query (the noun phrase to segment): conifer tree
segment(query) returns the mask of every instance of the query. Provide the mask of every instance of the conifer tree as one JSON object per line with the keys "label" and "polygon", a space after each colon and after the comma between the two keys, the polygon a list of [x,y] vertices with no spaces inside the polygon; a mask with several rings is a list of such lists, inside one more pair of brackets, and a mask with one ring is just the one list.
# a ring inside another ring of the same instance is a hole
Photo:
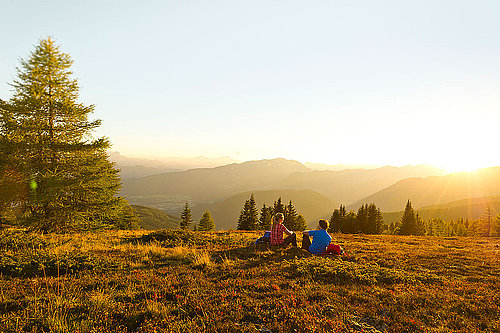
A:
{"label": "conifer tree", "polygon": [[284,215],[285,210],[285,206],[283,205],[281,197],[279,197],[277,201],[274,202],[273,209],[273,215],[277,214],[278,213],[283,213]]}
{"label": "conifer tree", "polygon": [[500,235],[500,214],[496,216],[495,221],[495,231],[498,238]]}
{"label": "conifer tree", "polygon": [[420,217],[414,210],[410,201],[408,199],[403,215],[396,228],[397,230],[397,234],[402,235],[423,235],[425,231],[423,227],[423,223]]}
{"label": "conifer tree", "polygon": [[286,206],[284,210],[284,225],[290,230],[298,230],[298,226],[296,225],[296,221],[298,214],[293,204],[291,199],[288,204]]}
{"label": "conifer tree", "polygon": [[264,203],[262,208],[261,209],[259,221],[259,226],[261,230],[270,230],[271,228],[272,209],[271,207],[267,207],[265,203]]}
{"label": "conifer tree", "polygon": [[493,221],[494,217],[493,216],[491,207],[488,204],[483,214],[480,219],[480,224],[482,236],[489,237],[491,236],[491,231],[493,226],[494,228]]}
{"label": "conifer tree", "polygon": [[249,230],[256,230],[259,222],[258,215],[259,215],[254,196],[254,194],[252,193],[249,200],[248,220]]}
{"label": "conifer tree", "polygon": [[203,213],[202,217],[199,222],[197,229],[199,231],[210,231],[215,229],[215,223],[209,211],[207,210]]}
{"label": "conifer tree", "polygon": [[365,232],[368,234],[381,234],[383,230],[384,223],[383,220],[383,216],[381,210],[373,203],[367,206],[367,223]]}
{"label": "conifer tree", "polygon": [[21,188],[21,192],[26,194],[19,197],[13,196],[9,206],[16,205],[22,207],[22,214],[29,225],[45,231],[70,229],[74,228],[83,229],[105,227],[120,227],[131,228],[135,226],[138,220],[124,199],[116,196],[120,186],[119,172],[109,160],[106,151],[111,145],[107,138],[93,139],[91,135],[93,130],[101,124],[100,120],[89,121],[89,115],[94,111],[94,105],[86,106],[78,102],[79,89],[77,80],[72,78],[70,68],[73,62],[68,54],[62,53],[52,39],[48,38],[40,41],[27,60],[22,60],[18,72],[18,79],[13,82],[14,95],[8,103],[2,102],[0,106],[0,114],[1,150],[9,152],[10,160],[0,166],[2,172],[6,170],[17,177],[8,177],[7,182]]}
{"label": "conifer tree", "polygon": [[359,233],[367,233],[368,225],[368,204],[364,204],[359,207],[359,208],[356,215],[356,223],[354,232]]}
{"label": "conifer tree", "polygon": [[342,232],[345,233],[356,233],[356,213],[353,211],[351,211],[346,214],[344,224],[343,222],[343,227]]}
{"label": "conifer tree", "polygon": [[250,199],[245,201],[244,207],[241,211],[239,216],[237,230],[255,230],[257,227],[259,222],[258,217],[258,212],[255,200],[252,192]]}
{"label": "conifer tree", "polygon": [[246,200],[242,209],[240,212],[240,213],[237,226],[237,230],[249,230],[249,227],[247,223],[249,214],[249,200]]}
{"label": "conifer tree", "polygon": [[188,202],[186,202],[183,210],[181,214],[180,230],[181,229],[185,230],[189,229],[189,227],[193,222],[191,210],[190,210]]}
{"label": "conifer tree", "polygon": [[299,214],[296,219],[296,230],[301,231],[307,229],[307,224],[305,218],[300,214]]}
{"label": "conifer tree", "polygon": [[334,210],[330,219],[329,233],[330,232],[343,232],[343,227],[345,220],[346,215],[345,206],[341,205],[340,204],[340,208]]}

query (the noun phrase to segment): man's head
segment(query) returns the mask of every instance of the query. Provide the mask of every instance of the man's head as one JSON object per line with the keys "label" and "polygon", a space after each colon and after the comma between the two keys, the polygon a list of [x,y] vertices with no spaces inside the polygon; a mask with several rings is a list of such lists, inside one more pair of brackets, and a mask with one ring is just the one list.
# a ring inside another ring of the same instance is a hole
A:
{"label": "man's head", "polygon": [[320,219],[319,222],[319,226],[322,230],[323,229],[327,230],[329,225],[329,221],[325,219]]}

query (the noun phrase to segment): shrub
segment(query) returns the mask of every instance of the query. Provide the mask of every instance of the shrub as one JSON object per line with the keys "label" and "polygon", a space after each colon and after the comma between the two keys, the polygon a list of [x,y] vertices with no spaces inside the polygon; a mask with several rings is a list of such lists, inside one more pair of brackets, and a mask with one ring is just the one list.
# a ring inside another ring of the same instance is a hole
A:
{"label": "shrub", "polygon": [[46,250],[25,250],[17,253],[9,252],[3,253],[0,257],[0,272],[5,275],[12,276],[53,276],[62,275],[68,273],[75,273],[82,270],[91,269],[100,266],[97,260],[88,254],[84,254],[76,251],[69,252],[57,255]]}
{"label": "shrub", "polygon": [[48,244],[41,234],[35,233],[17,229],[7,229],[0,232],[0,250],[6,249],[10,249],[39,248],[45,248]]}
{"label": "shrub", "polygon": [[382,283],[392,284],[399,283],[410,283],[432,281],[437,282],[441,280],[437,275],[429,273],[419,273],[391,268],[382,267],[375,263],[359,263],[341,260],[337,258],[334,259],[315,257],[309,258],[301,258],[290,262],[290,266],[297,272],[302,275],[308,275],[312,278],[318,280],[322,280],[326,282],[371,284]]}

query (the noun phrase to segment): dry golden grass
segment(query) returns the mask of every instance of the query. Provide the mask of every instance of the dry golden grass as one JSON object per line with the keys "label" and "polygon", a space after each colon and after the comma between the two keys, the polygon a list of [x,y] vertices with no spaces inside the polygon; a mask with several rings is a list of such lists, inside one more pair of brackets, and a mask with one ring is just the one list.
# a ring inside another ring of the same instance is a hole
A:
{"label": "dry golden grass", "polygon": [[275,332],[441,332],[500,331],[500,240],[496,238],[450,238],[393,236],[333,235],[334,241],[342,245],[347,254],[342,257],[328,257],[314,256],[294,248],[255,247],[252,243],[261,234],[249,232],[186,233],[177,231],[152,233],[140,231],[124,232],[105,232],[62,235],[31,236],[3,233],[0,242],[1,259],[0,294],[0,331],[14,332],[255,332],[265,329]]}

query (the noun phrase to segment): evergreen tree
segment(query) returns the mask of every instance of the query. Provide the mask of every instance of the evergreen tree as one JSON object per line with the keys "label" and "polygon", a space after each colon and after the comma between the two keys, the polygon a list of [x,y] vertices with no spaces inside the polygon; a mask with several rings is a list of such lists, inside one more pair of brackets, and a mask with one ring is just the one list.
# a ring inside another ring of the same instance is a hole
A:
{"label": "evergreen tree", "polygon": [[340,213],[339,209],[334,209],[334,210],[330,218],[330,223],[329,227],[328,232],[332,233],[335,232],[340,232]]}
{"label": "evergreen tree", "polygon": [[346,214],[344,224],[343,222],[343,227],[342,232],[345,233],[356,233],[356,214],[354,211],[350,211],[350,212]]}
{"label": "evergreen tree", "polygon": [[256,230],[259,222],[258,215],[259,215],[258,211],[254,197],[254,194],[252,193],[249,200],[248,220],[248,224],[250,228],[249,230]]}
{"label": "evergreen tree", "polygon": [[186,202],[183,210],[181,214],[180,230],[181,229],[185,230],[189,229],[189,227],[193,222],[191,210],[190,210],[188,202]]}
{"label": "evergreen tree", "polygon": [[197,230],[200,231],[210,231],[215,229],[215,223],[211,216],[210,212],[207,209],[202,216],[202,217],[199,222]]}
{"label": "evergreen tree", "polygon": [[381,234],[383,230],[384,223],[383,220],[383,216],[381,210],[373,203],[367,206],[367,221],[366,228],[365,232],[368,234]]}
{"label": "evergreen tree", "polygon": [[496,216],[495,221],[495,231],[498,238],[500,235],[500,214]]}
{"label": "evergreen tree", "polygon": [[299,214],[296,219],[296,230],[301,231],[307,229],[307,224],[305,218],[300,214]]}
{"label": "evergreen tree", "polygon": [[285,206],[283,205],[281,197],[280,196],[276,202],[274,202],[273,209],[273,215],[277,214],[278,213],[283,213],[284,215],[285,210]]}
{"label": "evergreen tree", "polygon": [[261,230],[270,230],[271,228],[272,209],[271,207],[267,207],[264,203],[260,213],[259,225]]}
{"label": "evergreen tree", "polygon": [[288,205],[285,207],[284,212],[284,225],[290,230],[299,230],[296,221],[298,215],[294,206],[293,205],[292,200],[290,200]]}
{"label": "evergreen tree", "polygon": [[241,211],[239,216],[237,230],[255,230],[259,222],[258,217],[258,212],[255,200],[252,192],[250,199],[245,201],[244,207]]}
{"label": "evergreen tree", "polygon": [[493,213],[491,207],[488,205],[480,219],[480,223],[481,231],[482,236],[489,237],[491,236],[491,231],[494,226],[493,217]]}
{"label": "evergreen tree", "polygon": [[242,209],[240,212],[240,213],[237,226],[237,230],[249,230],[249,227],[247,221],[248,221],[249,211],[249,200],[246,200]]}
{"label": "evergreen tree", "polygon": [[330,221],[329,232],[344,232],[346,216],[346,210],[344,205],[340,205],[339,209],[335,209],[331,216]]}
{"label": "evergreen tree", "polygon": [[354,232],[359,233],[369,233],[367,232],[368,226],[368,206],[369,205],[365,204],[360,206],[357,212],[356,217],[356,222]]}
{"label": "evergreen tree", "polygon": [[424,231],[422,219],[415,212],[409,199],[402,217],[402,218],[398,224],[397,230],[397,234],[402,235],[423,235],[425,231]]}
{"label": "evergreen tree", "polygon": [[77,101],[79,89],[77,80],[72,78],[70,69],[72,61],[69,55],[61,52],[52,39],[41,40],[27,60],[21,60],[21,65],[18,69],[18,78],[12,85],[15,89],[13,98],[7,103],[3,101],[0,106],[0,116],[1,150],[8,153],[10,157],[0,165],[1,171],[8,172],[7,176],[3,174],[0,181],[12,186],[0,186],[0,192],[7,188],[14,192],[18,189],[25,195],[12,196],[7,205],[21,207],[21,213],[27,223],[40,230],[65,230],[74,228],[83,229],[105,227],[117,227],[132,228],[136,226],[137,219],[124,199],[116,196],[120,186],[119,172],[109,160],[105,150],[111,146],[107,138],[92,139],[91,132],[101,124],[100,120],[89,121],[88,117],[94,111],[94,106],[85,106]]}

